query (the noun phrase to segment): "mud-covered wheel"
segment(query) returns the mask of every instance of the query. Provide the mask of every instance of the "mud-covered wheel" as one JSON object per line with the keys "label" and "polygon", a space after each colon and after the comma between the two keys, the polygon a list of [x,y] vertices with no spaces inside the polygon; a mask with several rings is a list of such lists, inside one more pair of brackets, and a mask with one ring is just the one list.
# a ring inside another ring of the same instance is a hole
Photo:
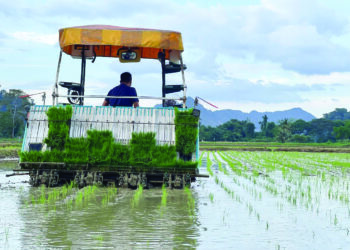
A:
{"label": "mud-covered wheel", "polygon": [[142,174],[140,182],[140,186],[141,184],[144,188],[148,187],[147,179],[146,174]]}
{"label": "mud-covered wheel", "polygon": [[179,189],[183,187],[183,180],[182,175],[176,175],[174,179],[173,184],[174,188],[178,188]]}
{"label": "mud-covered wheel", "polygon": [[139,176],[134,174],[130,174],[128,181],[129,186],[132,188],[137,188],[137,187],[139,180]]}
{"label": "mud-covered wheel", "polygon": [[49,186],[49,174],[45,171],[44,170],[40,176],[39,174],[39,181],[40,181],[39,185],[44,185]]}
{"label": "mud-covered wheel", "polygon": [[29,176],[30,176],[29,183],[31,186],[36,187],[38,186],[38,178],[39,172],[38,170],[34,171],[36,170],[31,170]]}
{"label": "mud-covered wheel", "polygon": [[93,184],[95,185],[102,186],[103,184],[103,177],[102,173],[97,173],[99,172],[95,173],[94,180]]}
{"label": "mud-covered wheel", "polygon": [[165,185],[165,187],[169,187],[169,175],[166,171],[166,173],[164,173],[163,178],[163,185]]}
{"label": "mud-covered wheel", "polygon": [[48,186],[51,187],[57,186],[59,181],[59,176],[57,172],[52,170],[51,171],[49,175],[49,177]]}
{"label": "mud-covered wheel", "polygon": [[124,184],[124,176],[120,175],[117,179],[117,185],[118,187],[122,187]]}
{"label": "mud-covered wheel", "polygon": [[84,183],[85,181],[86,185],[93,185],[94,175],[94,173],[92,172],[88,172],[84,178]]}
{"label": "mud-covered wheel", "polygon": [[74,183],[75,185],[79,185],[80,181],[80,174],[77,170],[75,177],[74,178]]}
{"label": "mud-covered wheel", "polygon": [[186,187],[190,187],[191,185],[191,176],[188,172],[184,177],[184,184]]}

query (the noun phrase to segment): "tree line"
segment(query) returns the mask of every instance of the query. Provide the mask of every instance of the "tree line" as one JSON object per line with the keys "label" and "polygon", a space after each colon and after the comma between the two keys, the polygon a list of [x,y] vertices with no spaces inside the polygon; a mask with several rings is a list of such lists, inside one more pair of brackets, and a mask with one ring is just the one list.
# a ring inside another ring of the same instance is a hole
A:
{"label": "tree line", "polygon": [[8,91],[4,90],[0,90],[0,138],[6,138],[23,137],[25,125],[25,119],[27,115],[27,111],[33,103],[33,100],[28,97],[22,97],[26,94],[21,90],[15,89],[11,89]]}
{"label": "tree line", "polygon": [[[233,119],[223,124],[216,127],[206,126],[201,125],[199,132],[200,140],[207,141],[274,141],[285,142],[289,141],[294,142],[334,142],[338,140],[350,140],[350,111],[344,108],[338,108],[333,111],[324,115],[323,118],[315,119],[311,121],[307,122],[301,119],[297,120],[284,119],[276,123],[269,121],[268,116],[264,115],[259,123],[260,131],[257,132],[254,124],[248,120],[244,121]],[[11,89],[8,91],[0,89],[0,138],[23,137],[27,113],[30,106],[34,104],[32,99],[28,97],[22,97],[26,94],[22,90],[16,89]]]}
{"label": "tree line", "polygon": [[262,116],[260,123],[260,132],[255,132],[255,125],[248,120],[244,121],[233,119],[223,124],[216,127],[206,126],[200,125],[200,140],[207,141],[276,141],[284,143],[285,142],[298,142],[302,143],[313,142],[335,142],[341,140],[350,140],[350,110],[349,112],[344,108],[338,108],[333,111],[324,115],[322,118],[312,120],[308,122],[301,119],[296,120],[288,119],[284,119],[278,122],[279,123],[270,122],[267,115]]}

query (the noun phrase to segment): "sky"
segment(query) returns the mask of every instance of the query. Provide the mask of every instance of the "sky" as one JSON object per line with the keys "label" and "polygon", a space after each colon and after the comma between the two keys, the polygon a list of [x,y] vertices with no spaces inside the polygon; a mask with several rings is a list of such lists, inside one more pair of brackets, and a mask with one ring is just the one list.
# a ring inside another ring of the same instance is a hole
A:
{"label": "sky", "polygon": [[[55,80],[59,53],[58,30],[65,27],[96,24],[181,31],[184,45],[183,59],[188,68],[185,73],[189,96],[198,96],[216,105],[221,109],[231,109],[249,112],[254,110],[262,112],[283,110],[299,107],[319,118],[338,107],[349,109],[350,77],[350,0],[228,0],[194,1],[136,0],[132,1],[102,0],[91,1],[87,0],[26,0],[0,0],[0,89],[21,89],[30,94],[46,91],[48,96],[46,104],[50,104],[52,88]],[[116,58],[97,58],[95,63],[87,62],[86,85],[86,94],[104,94],[119,83],[119,74],[127,70],[133,74],[133,85],[141,96],[161,96],[161,70],[159,61],[144,59],[139,63],[120,64]],[[64,54],[62,61],[59,80],[80,82],[80,61]],[[181,78],[179,73],[169,79],[168,84],[181,84]],[[99,105],[103,100],[86,100],[87,105]],[[156,102],[141,100],[140,106],[152,106]],[[34,98],[37,104],[43,104],[39,95]]]}

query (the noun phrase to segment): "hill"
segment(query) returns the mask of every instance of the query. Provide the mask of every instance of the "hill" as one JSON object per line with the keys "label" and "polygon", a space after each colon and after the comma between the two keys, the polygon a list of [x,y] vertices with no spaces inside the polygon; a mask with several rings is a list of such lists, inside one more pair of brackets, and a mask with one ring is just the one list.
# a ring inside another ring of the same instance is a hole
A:
{"label": "hill", "polygon": [[[305,121],[310,121],[315,118],[313,115],[307,112],[300,108],[295,108],[287,110],[282,111],[268,112],[264,112],[252,111],[247,113],[237,110],[226,109],[222,110],[212,111],[207,109],[202,105],[198,103],[197,107],[201,112],[201,124],[207,126],[212,126],[214,127],[224,123],[232,119],[243,120],[248,120],[255,124],[256,130],[259,131],[260,129],[259,121],[261,121],[263,115],[268,115],[268,121],[277,123],[281,120],[286,118],[289,119],[301,119]],[[187,102],[187,107],[193,107],[194,101],[193,97],[188,97]]]}

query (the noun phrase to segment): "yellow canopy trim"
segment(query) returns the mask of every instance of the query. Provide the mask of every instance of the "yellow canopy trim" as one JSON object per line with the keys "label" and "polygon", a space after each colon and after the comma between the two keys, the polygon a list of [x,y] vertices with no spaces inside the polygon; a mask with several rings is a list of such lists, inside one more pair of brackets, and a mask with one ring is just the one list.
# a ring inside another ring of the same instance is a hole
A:
{"label": "yellow canopy trim", "polygon": [[84,26],[65,28],[59,30],[59,41],[61,49],[67,54],[72,55],[72,50],[74,45],[93,45],[96,56],[109,57],[118,57],[118,50],[122,48],[139,48],[141,52],[141,58],[148,58],[157,59],[159,51],[165,51],[166,59],[169,59],[169,53],[173,50],[181,52],[183,51],[183,47],[181,33],[173,31],[158,30],[134,28],[128,28],[116,26],[100,25],[90,25],[88,26]]}

